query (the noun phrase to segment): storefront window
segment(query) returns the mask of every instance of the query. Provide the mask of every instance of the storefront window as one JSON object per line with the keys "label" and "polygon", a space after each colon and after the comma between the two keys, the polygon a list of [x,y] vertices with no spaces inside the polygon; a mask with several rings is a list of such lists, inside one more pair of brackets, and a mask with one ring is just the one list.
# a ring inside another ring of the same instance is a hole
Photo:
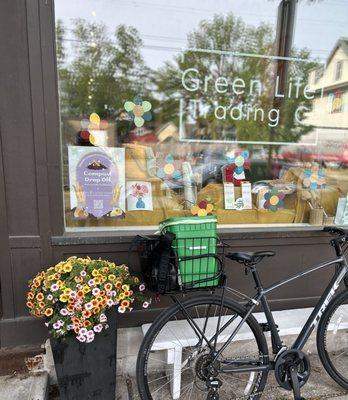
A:
{"label": "storefront window", "polygon": [[195,0],[161,2],[157,1],[60,0],[55,3],[56,21],[56,46],[61,122],[65,215],[66,229],[125,229],[157,225],[167,217],[216,214],[220,225],[298,225],[348,224],[348,110],[346,104],[348,100],[348,3],[342,0],[305,1],[287,0],[202,0],[198,6]]}

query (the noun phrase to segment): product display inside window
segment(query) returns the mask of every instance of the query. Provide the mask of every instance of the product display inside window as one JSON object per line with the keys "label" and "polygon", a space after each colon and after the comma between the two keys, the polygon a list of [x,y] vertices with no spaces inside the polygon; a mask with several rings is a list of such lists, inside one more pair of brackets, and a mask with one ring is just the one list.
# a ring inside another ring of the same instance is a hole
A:
{"label": "product display inside window", "polygon": [[124,1],[61,0],[55,2],[56,22],[56,45],[62,140],[63,185],[66,229],[121,229],[158,226],[161,221],[170,217],[216,215],[220,225],[290,226],[325,225],[348,225],[348,15],[345,2],[336,0],[310,1],[240,0],[231,1],[195,0],[158,2]]}

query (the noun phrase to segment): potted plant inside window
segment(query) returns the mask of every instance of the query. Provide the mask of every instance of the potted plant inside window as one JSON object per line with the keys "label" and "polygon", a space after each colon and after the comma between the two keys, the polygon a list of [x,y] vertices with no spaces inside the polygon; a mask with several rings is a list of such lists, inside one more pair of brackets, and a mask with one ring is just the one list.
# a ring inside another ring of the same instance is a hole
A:
{"label": "potted plant inside window", "polygon": [[144,286],[137,277],[131,275],[125,265],[118,266],[112,262],[87,258],[71,257],[37,274],[35,278],[29,282],[29,291],[27,295],[27,305],[32,315],[46,318],[46,326],[48,327],[58,381],[61,400],[96,399],[110,400],[115,398],[116,374],[116,321],[117,311],[121,313],[132,310],[133,303],[137,300],[143,302],[143,307],[147,307],[149,303],[143,294]]}

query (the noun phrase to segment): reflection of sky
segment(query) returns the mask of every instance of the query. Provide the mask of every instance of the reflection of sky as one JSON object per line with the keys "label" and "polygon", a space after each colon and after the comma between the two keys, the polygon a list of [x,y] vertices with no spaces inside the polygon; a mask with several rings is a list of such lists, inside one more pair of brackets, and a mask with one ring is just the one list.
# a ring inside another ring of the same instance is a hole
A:
{"label": "reflection of sky", "polygon": [[[204,19],[211,19],[214,14],[226,14],[231,11],[236,16],[241,17],[246,24],[257,25],[262,22],[267,22],[276,28],[276,21],[278,1],[274,0],[170,0],[163,1],[157,0],[55,0],[56,19],[62,19],[69,29],[73,28],[72,18],[81,18],[91,21],[104,23],[111,33],[117,25],[122,24],[134,26],[139,31],[144,44],[143,56],[147,65],[152,68],[156,68],[162,65],[167,60],[171,60],[173,55],[180,49],[186,46],[186,35],[196,28],[200,21]],[[348,0],[318,0],[311,4],[308,0],[299,0],[294,41],[296,47],[306,47],[312,50],[313,56],[325,60],[339,37],[348,36]]]}

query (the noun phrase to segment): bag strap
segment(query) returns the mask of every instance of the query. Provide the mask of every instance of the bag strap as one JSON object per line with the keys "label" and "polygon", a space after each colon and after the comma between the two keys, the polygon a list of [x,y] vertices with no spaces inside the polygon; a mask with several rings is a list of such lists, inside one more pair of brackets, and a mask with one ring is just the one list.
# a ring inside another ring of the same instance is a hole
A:
{"label": "bag strap", "polygon": [[158,291],[160,294],[164,294],[166,290],[170,256],[172,243],[176,236],[172,233],[168,232],[161,236],[161,252],[160,259],[158,265]]}

